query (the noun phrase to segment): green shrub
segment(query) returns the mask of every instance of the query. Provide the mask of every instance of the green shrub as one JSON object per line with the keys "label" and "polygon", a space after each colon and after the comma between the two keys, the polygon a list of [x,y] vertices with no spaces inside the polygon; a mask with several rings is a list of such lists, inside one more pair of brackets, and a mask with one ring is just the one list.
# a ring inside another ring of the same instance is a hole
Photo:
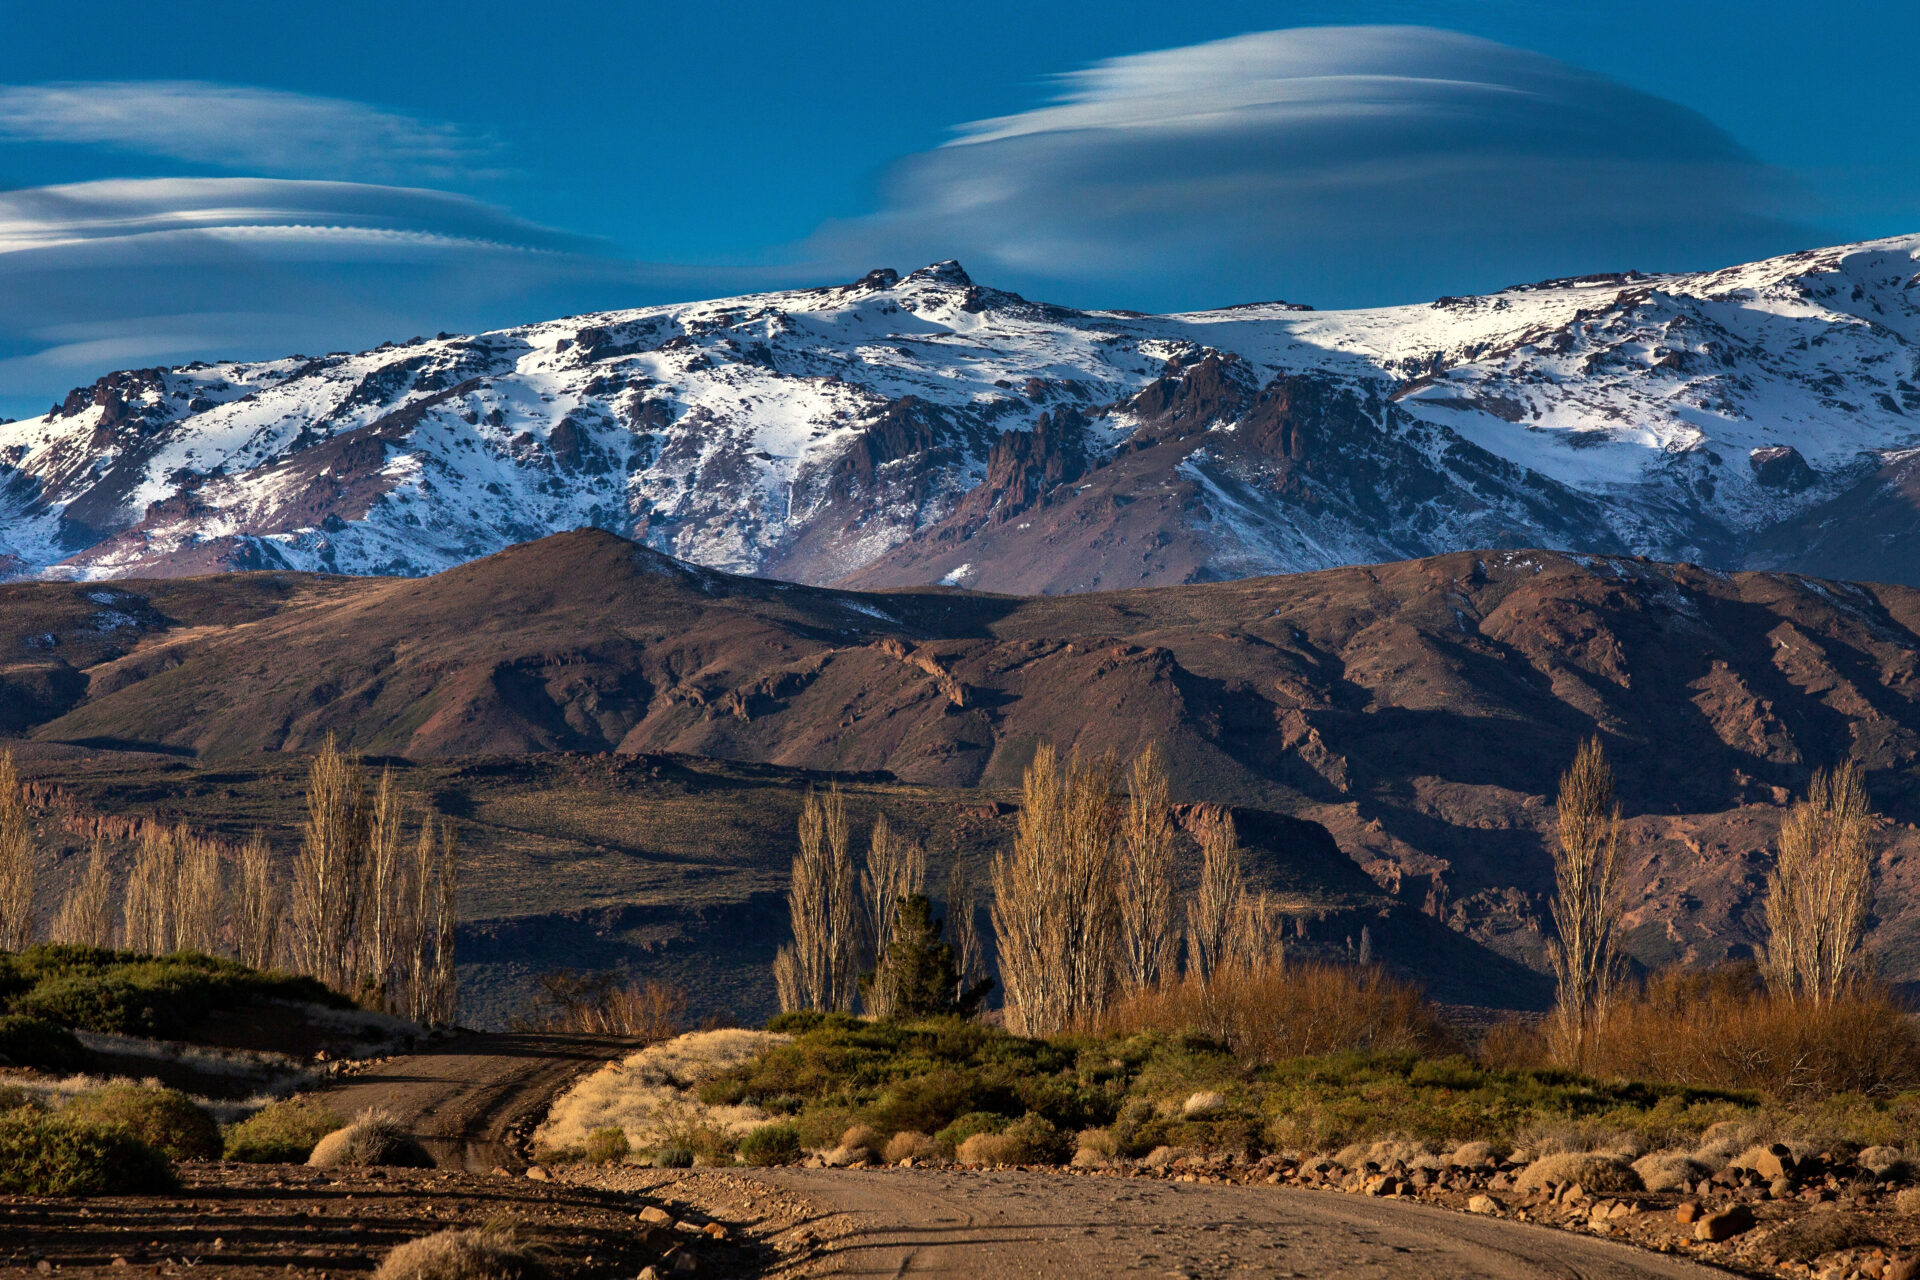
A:
{"label": "green shrub", "polygon": [[61,1107],[61,1117],[75,1124],[120,1129],[173,1159],[217,1159],[223,1152],[219,1128],[212,1116],[179,1091],[121,1081],[77,1095]]}
{"label": "green shrub", "polygon": [[662,1169],[681,1169],[693,1167],[695,1154],[690,1147],[669,1146],[661,1149],[654,1154],[653,1161],[655,1167]]}
{"label": "green shrub", "polygon": [[1066,1163],[1072,1155],[1073,1141],[1069,1134],[1060,1130],[1042,1115],[1029,1113],[1005,1128],[1000,1135],[1017,1143],[1023,1153],[1017,1161],[1022,1163],[1057,1165]]}
{"label": "green shrub", "polygon": [[303,1094],[269,1104],[228,1128],[224,1140],[224,1157],[228,1160],[259,1163],[304,1163],[323,1136],[345,1126],[344,1119],[318,1099]]}
{"label": "green shrub", "polygon": [[81,1071],[89,1065],[91,1056],[70,1030],[58,1024],[23,1014],[0,1015],[0,1061],[12,1066],[59,1072]]}
{"label": "green shrub", "polygon": [[607,1126],[593,1131],[588,1136],[584,1148],[584,1155],[587,1162],[594,1164],[610,1164],[622,1159],[630,1152],[630,1144],[623,1129],[617,1126]]}
{"label": "green shrub", "polygon": [[737,1152],[742,1161],[749,1165],[762,1167],[791,1164],[799,1160],[802,1148],[798,1129],[790,1124],[767,1124],[750,1131],[741,1141]]}
{"label": "green shrub", "polygon": [[122,1128],[104,1128],[75,1123],[64,1115],[47,1114],[27,1107],[0,1112],[0,1192],[31,1195],[94,1195],[166,1191],[176,1185],[166,1157]]}
{"label": "green shrub", "polygon": [[1008,1124],[1008,1118],[1002,1115],[985,1112],[973,1112],[959,1118],[934,1134],[934,1139],[945,1153],[952,1155],[969,1138],[982,1133],[998,1133]]}
{"label": "green shrub", "polygon": [[72,945],[40,945],[14,955],[4,987],[12,990],[9,1010],[75,1029],[163,1038],[182,1038],[212,1011],[266,998],[312,1002],[345,1009],[352,1003],[311,978],[255,971],[235,962],[183,952],[159,958]]}

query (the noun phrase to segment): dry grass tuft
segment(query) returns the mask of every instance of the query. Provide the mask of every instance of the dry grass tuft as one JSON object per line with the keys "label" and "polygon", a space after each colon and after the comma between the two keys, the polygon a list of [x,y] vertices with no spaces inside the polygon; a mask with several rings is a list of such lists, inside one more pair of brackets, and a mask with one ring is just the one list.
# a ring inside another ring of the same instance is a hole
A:
{"label": "dry grass tuft", "polygon": [[1269,1062],[1362,1049],[1381,1051],[1427,1051],[1445,1048],[1448,1037],[1417,989],[1374,969],[1360,970],[1323,964],[1293,964],[1283,969],[1230,967],[1205,980],[1191,976],[1178,983],[1125,996],[1103,1018],[1100,1029],[1114,1033],[1197,1030],[1223,1041],[1237,1054]]}
{"label": "dry grass tuft", "polygon": [[980,1133],[967,1138],[958,1148],[956,1158],[961,1164],[974,1165],[1016,1164],[1024,1162],[1026,1146],[1016,1137],[1006,1134]]}
{"label": "dry grass tuft", "polygon": [[323,1168],[391,1166],[396,1167],[433,1167],[432,1160],[413,1138],[403,1131],[393,1117],[382,1111],[370,1110],[360,1114],[352,1123],[319,1139],[307,1160],[309,1166]]}
{"label": "dry grass tuft", "polygon": [[1618,1193],[1643,1190],[1640,1176],[1623,1160],[1605,1154],[1566,1152],[1542,1157],[1529,1164],[1516,1179],[1516,1190],[1531,1191],[1543,1189],[1550,1183],[1579,1185],[1588,1192]]}
{"label": "dry grass tuft", "polygon": [[507,1234],[479,1229],[447,1230],[402,1244],[389,1253],[375,1274],[375,1280],[545,1280],[547,1269]]}
{"label": "dry grass tuft", "polygon": [[1756,1243],[1756,1248],[1787,1262],[1808,1263],[1824,1255],[1841,1250],[1859,1248],[1880,1243],[1865,1219],[1849,1213],[1818,1213],[1797,1217],[1770,1231]]}
{"label": "dry grass tuft", "polygon": [[939,1145],[931,1135],[913,1130],[904,1130],[897,1133],[888,1141],[883,1154],[887,1163],[896,1164],[904,1160],[938,1160],[943,1154]]}
{"label": "dry grass tuft", "polygon": [[1646,1189],[1651,1192],[1687,1190],[1714,1171],[1687,1151],[1678,1149],[1656,1152],[1642,1157],[1634,1162],[1632,1167]]}

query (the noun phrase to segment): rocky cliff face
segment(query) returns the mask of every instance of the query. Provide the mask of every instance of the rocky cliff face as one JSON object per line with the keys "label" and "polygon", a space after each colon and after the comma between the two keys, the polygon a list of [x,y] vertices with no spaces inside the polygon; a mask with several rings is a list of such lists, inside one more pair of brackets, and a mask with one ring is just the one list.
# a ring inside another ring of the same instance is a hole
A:
{"label": "rocky cliff face", "polygon": [[1591,277],[1367,312],[1317,313],[1277,303],[1176,316],[1069,311],[977,285],[953,262],[834,287],[580,317],[472,336],[441,335],[361,353],[117,372],[71,394],[41,418],[0,425],[0,572],[110,578],[273,567],[421,575],[560,529],[602,527],[699,565],[816,583],[917,584],[1054,592],[1316,568],[1484,547],[1543,546],[1920,583],[1910,462],[1920,438],[1920,236],[1819,250],[1707,274]]}

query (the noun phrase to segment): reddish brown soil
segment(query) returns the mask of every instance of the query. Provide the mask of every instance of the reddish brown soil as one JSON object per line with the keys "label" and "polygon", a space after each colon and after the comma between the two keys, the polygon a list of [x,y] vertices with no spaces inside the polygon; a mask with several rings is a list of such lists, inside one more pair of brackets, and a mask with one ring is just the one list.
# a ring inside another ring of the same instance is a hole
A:
{"label": "reddish brown soil", "polygon": [[706,1274],[737,1274],[757,1266],[752,1246],[708,1237],[684,1206],[670,1206],[687,1230],[662,1230],[638,1216],[657,1200],[624,1192],[452,1170],[319,1171],[300,1166],[215,1164],[180,1165],[181,1190],[173,1195],[72,1198],[0,1196],[0,1275],[34,1276],[41,1263],[58,1275],[218,1276],[241,1280],[370,1274],[390,1248],[446,1228],[509,1227],[561,1277],[630,1277],[669,1254],[691,1251],[707,1263]]}

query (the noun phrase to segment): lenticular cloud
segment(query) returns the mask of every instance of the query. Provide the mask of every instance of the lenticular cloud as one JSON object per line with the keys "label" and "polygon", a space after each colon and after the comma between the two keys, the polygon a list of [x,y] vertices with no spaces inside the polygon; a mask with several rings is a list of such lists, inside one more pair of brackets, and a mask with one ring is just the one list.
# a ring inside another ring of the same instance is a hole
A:
{"label": "lenticular cloud", "polygon": [[960,255],[992,278],[1015,276],[1057,293],[1128,297],[1136,306],[1173,307],[1282,295],[1336,306],[1407,300],[1589,270],[1676,267],[1762,256],[1803,242],[1786,183],[1705,118],[1681,106],[1532,53],[1451,32],[1401,26],[1277,31],[1110,60],[1063,78],[1058,98],[1040,109],[962,126],[951,143],[903,162],[893,174],[886,207],[870,220],[825,229],[816,244],[824,254],[882,253],[908,260]]}

